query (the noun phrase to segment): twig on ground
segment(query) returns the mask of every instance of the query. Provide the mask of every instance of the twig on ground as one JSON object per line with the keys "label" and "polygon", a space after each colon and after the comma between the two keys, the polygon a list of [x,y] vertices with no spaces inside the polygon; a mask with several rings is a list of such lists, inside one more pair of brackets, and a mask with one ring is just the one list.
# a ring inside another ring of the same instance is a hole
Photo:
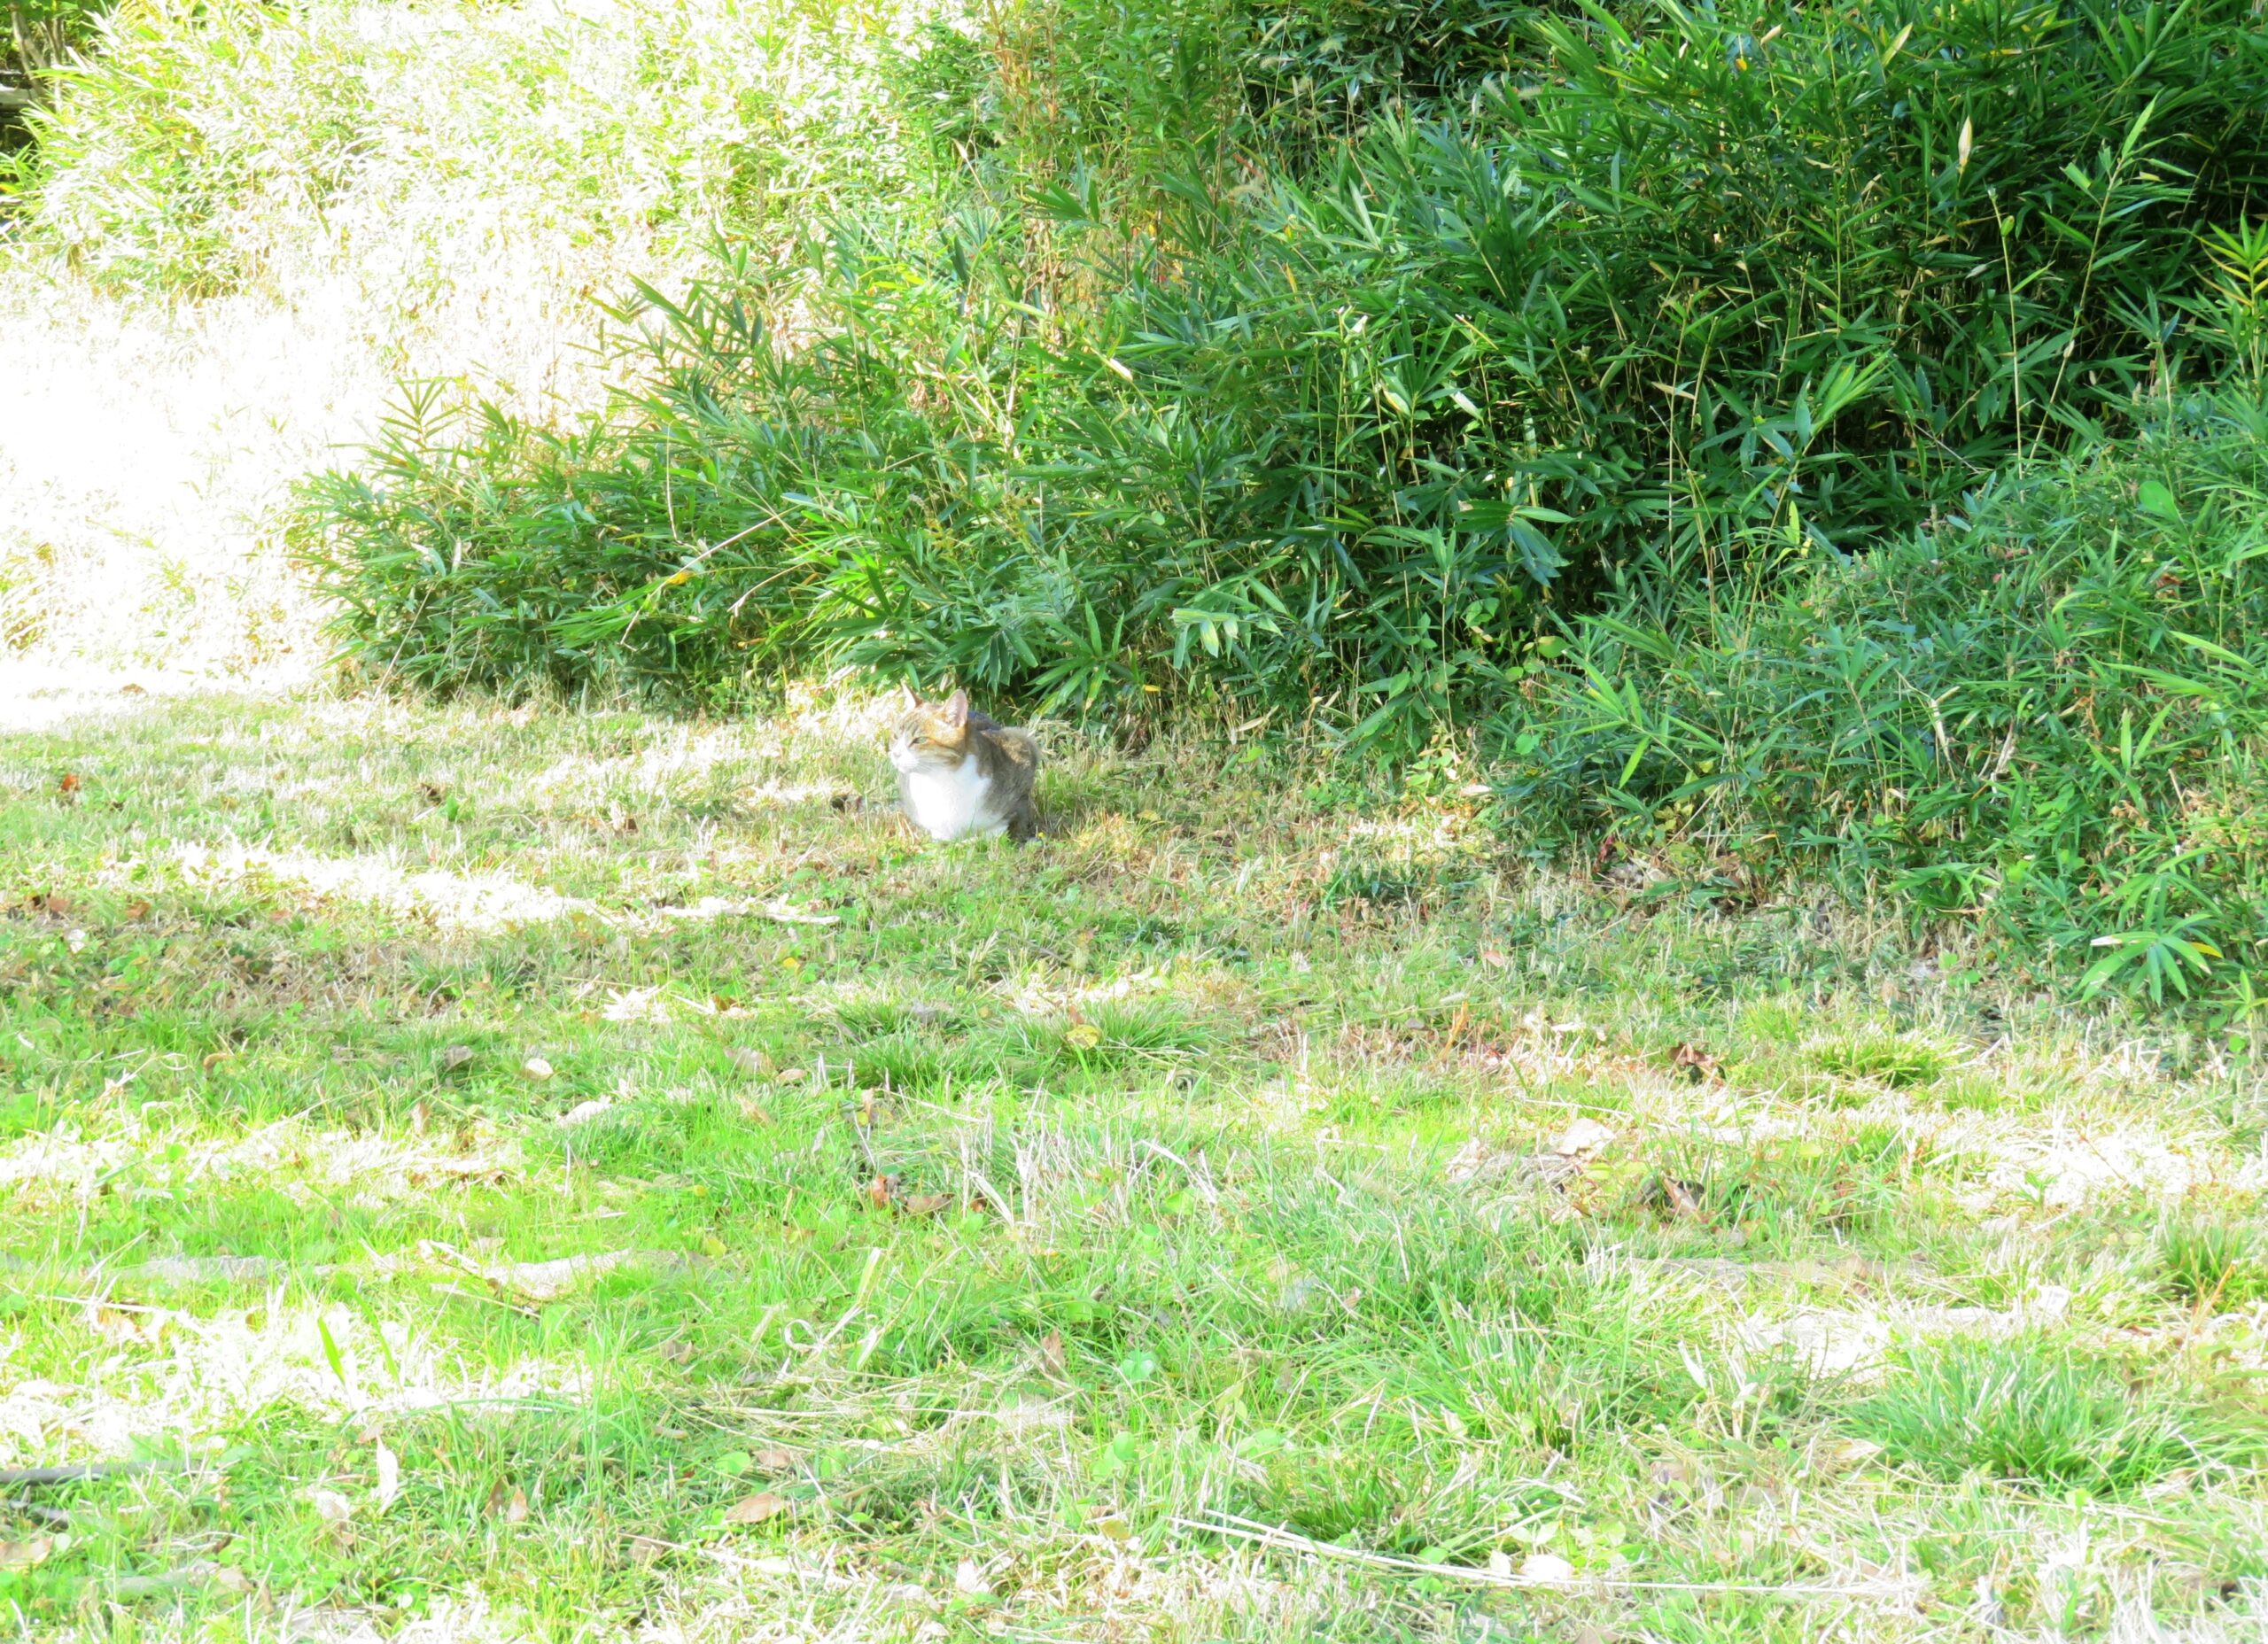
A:
{"label": "twig on ground", "polygon": [[72,1519],[67,1510],[47,1506],[18,1498],[0,1498],[0,1509],[27,1516],[38,1518],[49,1523],[67,1526]]}
{"label": "twig on ground", "polygon": [[95,1462],[57,1466],[0,1469],[0,1488],[38,1487],[151,1472],[185,1470],[190,1463],[176,1460],[149,1460],[142,1461]]}
{"label": "twig on ground", "polygon": [[1536,1578],[1456,1565],[1433,1563],[1323,1543],[1273,1525],[1223,1513],[1201,1519],[1177,1516],[1170,1521],[1175,1528],[1231,1537],[1279,1549],[1480,1586],[1534,1591],[1617,1591],[1732,1594],[1844,1601],[1876,1599],[1907,1601],[1913,1598],[1912,1587],[1899,1583],[1876,1582],[1844,1586],[1824,1585],[1643,1580],[1605,1575],[1579,1575],[1570,1578]]}

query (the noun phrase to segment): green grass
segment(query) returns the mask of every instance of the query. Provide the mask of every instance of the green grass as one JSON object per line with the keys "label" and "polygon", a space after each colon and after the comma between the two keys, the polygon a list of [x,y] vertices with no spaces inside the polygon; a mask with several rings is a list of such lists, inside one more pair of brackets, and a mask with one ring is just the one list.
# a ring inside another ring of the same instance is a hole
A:
{"label": "green grass", "polygon": [[[2015,1625],[2098,1637],[2123,1602],[2179,1618],[2242,1605],[2268,1499],[2253,1474],[2263,1319],[2225,1290],[2208,1333],[2160,1227],[2169,1197],[2231,1221],[2257,1214],[2258,1084],[2202,1044],[2138,1051],[2132,1025],[1992,990],[1947,962],[1923,981],[1896,929],[1802,903],[1646,912],[1502,859],[1472,798],[1386,795],[1249,746],[1116,752],[1054,732],[1045,840],[1026,850],[920,845],[856,797],[887,792],[872,710],[831,700],[745,723],[356,702],[110,699],[57,728],[0,741],[0,1466],[151,1454],[187,1467],[11,1494],[0,1592],[45,1636],[270,1637],[291,1606],[510,1637],[615,1636],[658,1617],[698,1636],[1445,1637],[1812,1638],[1838,1616],[1887,1639],[1960,1636],[1983,1587]],[[1574,1586],[1487,1585],[1548,1555],[1576,1571]],[[1336,1551],[1266,1550],[1233,1532],[1260,1524]]]}

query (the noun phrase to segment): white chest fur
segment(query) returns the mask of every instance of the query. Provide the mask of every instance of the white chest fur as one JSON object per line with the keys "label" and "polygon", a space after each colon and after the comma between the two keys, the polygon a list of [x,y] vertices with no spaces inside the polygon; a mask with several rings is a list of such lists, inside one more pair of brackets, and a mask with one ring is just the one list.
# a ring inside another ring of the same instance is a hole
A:
{"label": "white chest fur", "polygon": [[998,834],[1005,829],[1007,819],[992,814],[989,803],[991,785],[975,757],[967,757],[956,767],[945,770],[922,770],[902,772],[902,795],[907,814],[916,826],[938,841],[949,841],[973,833]]}

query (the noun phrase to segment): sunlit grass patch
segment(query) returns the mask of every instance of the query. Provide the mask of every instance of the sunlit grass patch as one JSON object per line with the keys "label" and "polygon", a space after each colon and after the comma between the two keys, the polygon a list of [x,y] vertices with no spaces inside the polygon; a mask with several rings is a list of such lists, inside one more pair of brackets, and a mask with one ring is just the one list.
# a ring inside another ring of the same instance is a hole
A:
{"label": "sunlit grass patch", "polygon": [[[1155,745],[1136,758],[1076,745],[1081,829],[1021,849],[931,850],[858,808],[734,797],[818,792],[874,759],[858,704],[736,725],[356,702],[237,708],[194,702],[10,743],[0,764],[87,773],[84,803],[25,779],[0,831],[0,1407],[9,1462],[123,1457],[163,1445],[198,1470],[68,1485],[33,1501],[88,1520],[12,1589],[57,1628],[84,1625],[98,1576],[174,1584],[122,1598],[162,1633],[247,1603],[524,1636],[670,1615],[697,1633],[796,1616],[801,1634],[897,1637],[983,1618],[1031,1630],[1107,1612],[1148,1633],[1272,1639],[1303,1617],[1420,1638],[1608,1615],[1627,1630],[1751,1638],[1791,1624],[1759,1586],[1868,1584],[1926,1544],[1938,1563],[1858,1596],[1899,1640],[1966,1614],[1989,1556],[2049,1512],[2094,1522],[1993,1463],[2054,1465],[2030,1427],[1986,1456],[1927,1429],[1894,1458],[1856,1414],[1934,1341],[2100,1358],[2113,1321],[2171,1343],[2201,1318],[2162,1255],[2163,1193],[2241,1220],[2250,1157],[2212,1119],[2250,1098],[2233,1073],[2179,1074],[2007,996],[2005,1043],[1925,1085],[1814,1065],[1822,1043],[1977,1044],[1971,994],[1882,996],[1893,934],[1859,914],[1627,912],[1465,842],[1444,872],[1472,885],[1395,906],[1328,906],[1322,889],[1356,840],[1406,836],[1411,801],[1379,799],[1381,834],[1312,807],[1283,772]],[[378,864],[577,897],[597,915],[486,926],[276,872],[187,884],[177,846],[246,862]],[[2122,1359],[2131,1404],[2188,1438],[2241,1423],[2188,1348]],[[2257,1491],[2219,1462],[2198,1469],[2180,1532],[2200,1568],[2232,1569]],[[1328,1566],[1219,1532],[1221,1512],[1418,1567]],[[2256,1354],[2248,1301],[2203,1314],[2231,1387]],[[2090,1580],[2139,1580],[2157,1543],[2096,1539]],[[1565,1560],[1573,1587],[1465,1588],[1532,1559]],[[1981,1110],[1941,1099],[1971,1073],[2041,1095]],[[2124,1497],[2173,1487],[2189,1466],[2143,1446]],[[574,784],[600,771],[555,810],[517,797],[537,774]],[[1985,1490],[1956,1537],[1943,1491]],[[1772,1506],[1803,1545],[1749,1534]],[[2003,1601],[2031,1624],[2036,1589],[2009,1578]],[[1697,1583],[1675,1601],[1619,1582]]]}
{"label": "sunlit grass patch", "polygon": [[1891,1374],[1881,1390],[1853,1407],[1851,1425],[1900,1462],[1946,1478],[1980,1471],[2042,1487],[2124,1491],[2230,1456],[2226,1438],[2171,1390],[2136,1392],[2118,1365],[2061,1345],[2034,1338],[1996,1343],[1948,1341],[1914,1350]]}
{"label": "sunlit grass patch", "polygon": [[2257,1215],[2182,1212],[2168,1217],[2156,1230],[2153,1252],[2163,1283],[2183,1300],[2207,1309],[2240,1307],[2268,1297],[2268,1240]]}

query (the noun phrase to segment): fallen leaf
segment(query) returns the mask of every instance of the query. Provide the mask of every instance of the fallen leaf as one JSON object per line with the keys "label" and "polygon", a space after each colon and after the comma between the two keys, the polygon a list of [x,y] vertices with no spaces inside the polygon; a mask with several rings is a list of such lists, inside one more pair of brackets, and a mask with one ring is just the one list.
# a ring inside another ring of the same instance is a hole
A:
{"label": "fallen leaf", "polygon": [[751,1494],[738,1501],[726,1509],[724,1517],[726,1524],[743,1525],[763,1523],[787,1511],[788,1504],[784,1498],[774,1493],[767,1491]]}
{"label": "fallen leaf", "polygon": [[1098,1532],[1107,1539],[1117,1543],[1123,1543],[1130,1539],[1131,1533],[1130,1525],[1123,1518],[1114,1516],[1100,1520],[1096,1526]]}
{"label": "fallen leaf", "polygon": [[1534,1583],[1557,1584],[1571,1581],[1575,1574],[1573,1566],[1565,1558],[1550,1553],[1539,1552],[1528,1555],[1520,1565],[1518,1574],[1523,1580]]}
{"label": "fallen leaf", "polygon": [[877,1175],[869,1181],[865,1190],[867,1198],[874,1207],[879,1210],[889,1208],[897,1179],[886,1175]]}
{"label": "fallen leaf", "polygon": [[122,917],[128,921],[138,921],[147,917],[151,911],[152,905],[148,900],[137,898],[128,903],[121,911]]}
{"label": "fallen leaf", "polygon": [[800,1458],[796,1453],[781,1446],[773,1446],[761,1450],[754,1457],[756,1465],[766,1471],[777,1473],[794,1470],[800,1464]]}
{"label": "fallen leaf", "polygon": [[352,1516],[353,1508],[348,1498],[338,1492],[320,1486],[309,1488],[306,1495],[326,1524],[335,1525],[346,1522]]}
{"label": "fallen leaf", "polygon": [[374,1455],[377,1510],[383,1514],[397,1498],[400,1493],[400,1467],[398,1456],[380,1439],[375,1446]]}
{"label": "fallen leaf", "polygon": [[922,1193],[907,1196],[902,1203],[902,1209],[910,1215],[918,1216],[934,1215],[946,1209],[954,1202],[953,1196],[947,1193]]}
{"label": "fallen leaf", "polygon": [[1479,956],[1483,963],[1493,968],[1501,970],[1508,967],[1511,962],[1509,956],[1496,949],[1489,948],[1481,950]]}
{"label": "fallen leaf", "polygon": [[650,1566],[670,1551],[675,1550],[672,1544],[657,1539],[632,1534],[627,1539],[627,1548],[633,1562],[641,1566]]}
{"label": "fallen leaf", "polygon": [[1052,1376],[1060,1379],[1066,1376],[1068,1368],[1063,1338],[1059,1331],[1051,1330],[1041,1340],[1039,1346],[1043,1366]]}
{"label": "fallen leaf", "polygon": [[421,781],[416,785],[418,794],[430,804],[439,804],[446,795],[447,790],[443,784],[431,781]]}
{"label": "fallen leaf", "polygon": [[66,772],[61,776],[58,784],[58,794],[66,798],[76,797],[82,787],[82,779],[75,772]]}
{"label": "fallen leaf", "polygon": [[56,1549],[56,1538],[42,1536],[21,1541],[0,1542],[0,1568],[28,1568],[43,1563]]}
{"label": "fallen leaf", "polygon": [[1137,819],[1143,822],[1153,824],[1161,822],[1162,818],[1160,813],[1153,810],[1144,810],[1137,812]]}
{"label": "fallen leaf", "polygon": [[1553,1144],[1551,1151],[1563,1157],[1581,1157],[1601,1151],[1614,1139],[1615,1132],[1596,1120],[1580,1118],[1573,1121]]}
{"label": "fallen leaf", "polygon": [[529,1079],[539,1082],[548,1080],[554,1076],[554,1069],[548,1060],[539,1056],[531,1056],[524,1060],[521,1067],[522,1074]]}
{"label": "fallen leaf", "polygon": [[1076,1050],[1087,1051],[1097,1048],[1102,1042],[1103,1035],[1098,1028],[1090,1023],[1079,1023],[1068,1029],[1064,1035],[1064,1043]]}
{"label": "fallen leaf", "polygon": [[954,1590],[965,1595],[974,1597],[988,1597],[992,1595],[993,1589],[983,1575],[981,1568],[975,1560],[964,1558],[958,1563],[954,1578]]}
{"label": "fallen leaf", "polygon": [[530,1516],[530,1502],[524,1490],[515,1487],[511,1493],[503,1515],[506,1523],[515,1524],[524,1523]]}
{"label": "fallen leaf", "polygon": [[1884,1446],[1861,1438],[1850,1438],[1843,1441],[1830,1451],[1829,1459],[1839,1465],[1852,1467],[1861,1466],[1884,1453]]}
{"label": "fallen leaf", "polygon": [[803,1082],[809,1074],[809,1070],[802,1067],[790,1067],[781,1071],[778,1075],[780,1082],[791,1083]]}
{"label": "fallen leaf", "polygon": [[1674,1213],[1680,1217],[1697,1218],[1702,1214],[1702,1206],[1697,1191],[1693,1187],[1673,1177],[1665,1175],[1661,1179],[1661,1189]]}
{"label": "fallen leaf", "polygon": [[1717,1058],[1701,1047],[1689,1043],[1680,1043],[1672,1051],[1671,1062],[1673,1068],[1687,1072],[1696,1078],[1709,1082],[1721,1082],[1720,1065]]}
{"label": "fallen leaf", "polygon": [[726,1051],[727,1059],[733,1065],[754,1077],[768,1079],[774,1076],[778,1070],[773,1058],[762,1051],[742,1046],[733,1046]]}
{"label": "fallen leaf", "polygon": [[558,1118],[556,1122],[563,1128],[579,1125],[603,1115],[610,1107],[612,1102],[608,1098],[590,1098],[580,1103]]}

